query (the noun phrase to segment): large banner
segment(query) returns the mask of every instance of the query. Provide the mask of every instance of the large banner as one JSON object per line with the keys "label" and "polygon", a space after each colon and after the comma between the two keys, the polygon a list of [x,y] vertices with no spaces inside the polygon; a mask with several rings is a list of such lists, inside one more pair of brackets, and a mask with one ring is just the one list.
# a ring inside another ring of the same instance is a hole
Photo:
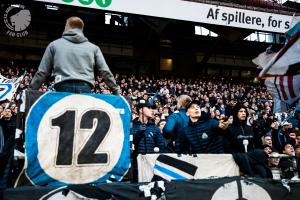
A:
{"label": "large banner", "polygon": [[256,179],[255,178],[247,179],[239,177],[231,177],[233,178],[209,179],[205,180],[187,181],[180,181],[172,182],[166,185],[166,199],[171,200],[185,199],[192,200],[258,200],[294,200],[299,199],[300,191],[300,183],[296,184],[285,185],[279,182],[276,183],[268,180]]}
{"label": "large banner", "polygon": [[130,141],[129,143],[131,113],[129,105],[123,97],[110,95],[94,94],[78,94],[55,92],[44,93],[39,93],[32,91],[27,91],[26,100],[26,105],[31,109],[28,111],[25,128],[26,165],[26,174],[33,184],[38,185],[48,185],[57,186],[71,184],[80,184],[105,182],[111,180],[120,181],[130,166]]}
{"label": "large banner", "polygon": [[300,195],[300,183],[285,185],[279,182],[273,182],[268,180],[254,179],[248,179],[237,177],[233,177],[229,178],[226,178],[188,181],[156,182],[141,184],[118,183],[74,186],[62,187],[22,187],[5,191],[4,196],[4,200],[60,200],[86,200],[93,199],[104,200],[108,199],[125,200],[147,200],[152,199],[165,200],[163,199],[172,200],[233,200],[237,199],[242,200],[298,200]]}
{"label": "large banner", "polygon": [[284,33],[289,29],[293,17],[292,16],[256,11],[235,8],[201,3],[184,0],[36,0],[39,1],[62,4],[106,10],[119,12],[137,14],[165,18],[189,21],[212,24],[235,27],[272,32]]}
{"label": "large banner", "polygon": [[139,182],[149,182],[153,180],[163,179],[168,181],[175,180],[181,180],[198,179],[218,177],[230,177],[239,175],[239,168],[235,162],[231,154],[198,154],[194,156],[188,155],[166,154],[148,154],[146,155],[139,155],[137,159],[138,159],[138,176]]}

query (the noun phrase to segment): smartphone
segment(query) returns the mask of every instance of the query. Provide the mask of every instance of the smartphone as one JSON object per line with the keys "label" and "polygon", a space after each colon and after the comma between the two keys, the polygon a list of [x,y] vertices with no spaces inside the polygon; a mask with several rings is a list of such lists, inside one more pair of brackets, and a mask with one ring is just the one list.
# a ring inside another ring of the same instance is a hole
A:
{"label": "smartphone", "polygon": [[225,116],[222,120],[225,122],[228,121],[229,117]]}

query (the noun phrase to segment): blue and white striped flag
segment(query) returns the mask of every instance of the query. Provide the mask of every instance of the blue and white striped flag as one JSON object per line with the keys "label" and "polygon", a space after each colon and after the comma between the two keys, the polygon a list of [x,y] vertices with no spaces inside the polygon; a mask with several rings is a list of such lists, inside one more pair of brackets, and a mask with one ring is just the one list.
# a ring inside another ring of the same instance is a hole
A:
{"label": "blue and white striped flag", "polygon": [[154,175],[164,178],[164,179],[169,181],[174,180],[185,180],[194,179],[194,177],[198,168],[198,167],[188,162],[184,161],[165,155],[159,155],[157,159],[154,166]]}
{"label": "blue and white striped flag", "polygon": [[0,74],[0,101],[4,101],[6,100],[11,101],[11,100],[17,89],[19,85],[23,79],[24,75],[21,76],[17,78],[11,79],[9,79],[5,77]]}

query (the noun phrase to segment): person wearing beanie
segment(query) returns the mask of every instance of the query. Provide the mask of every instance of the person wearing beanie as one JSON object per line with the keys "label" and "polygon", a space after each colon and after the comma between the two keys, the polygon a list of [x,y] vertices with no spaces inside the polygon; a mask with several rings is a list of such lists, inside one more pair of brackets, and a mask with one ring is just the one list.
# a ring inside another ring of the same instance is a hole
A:
{"label": "person wearing beanie", "polygon": [[233,123],[228,127],[227,132],[225,136],[226,141],[225,144],[225,152],[230,153],[242,153],[252,151],[254,150],[254,134],[253,130],[251,126],[247,125],[247,119],[248,117],[247,108],[245,107],[241,104],[236,104],[234,108],[232,113],[233,115]]}

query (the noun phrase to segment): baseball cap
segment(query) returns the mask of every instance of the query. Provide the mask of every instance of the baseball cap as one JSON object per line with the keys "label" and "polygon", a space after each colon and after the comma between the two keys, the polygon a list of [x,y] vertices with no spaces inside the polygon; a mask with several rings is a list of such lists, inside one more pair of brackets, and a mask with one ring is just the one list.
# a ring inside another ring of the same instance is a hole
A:
{"label": "baseball cap", "polygon": [[280,158],[280,154],[277,152],[272,152],[269,156],[269,158]]}
{"label": "baseball cap", "polygon": [[290,123],[286,121],[286,122],[283,123],[283,126],[292,124]]}
{"label": "baseball cap", "polygon": [[146,107],[154,109],[156,108],[156,105],[155,104],[151,104],[145,100],[143,99],[139,100],[139,101],[136,107],[136,108],[138,112],[140,108]]}
{"label": "baseball cap", "polygon": [[200,106],[200,101],[196,100],[192,100],[186,107],[186,111],[192,106],[190,105],[196,104]]}

